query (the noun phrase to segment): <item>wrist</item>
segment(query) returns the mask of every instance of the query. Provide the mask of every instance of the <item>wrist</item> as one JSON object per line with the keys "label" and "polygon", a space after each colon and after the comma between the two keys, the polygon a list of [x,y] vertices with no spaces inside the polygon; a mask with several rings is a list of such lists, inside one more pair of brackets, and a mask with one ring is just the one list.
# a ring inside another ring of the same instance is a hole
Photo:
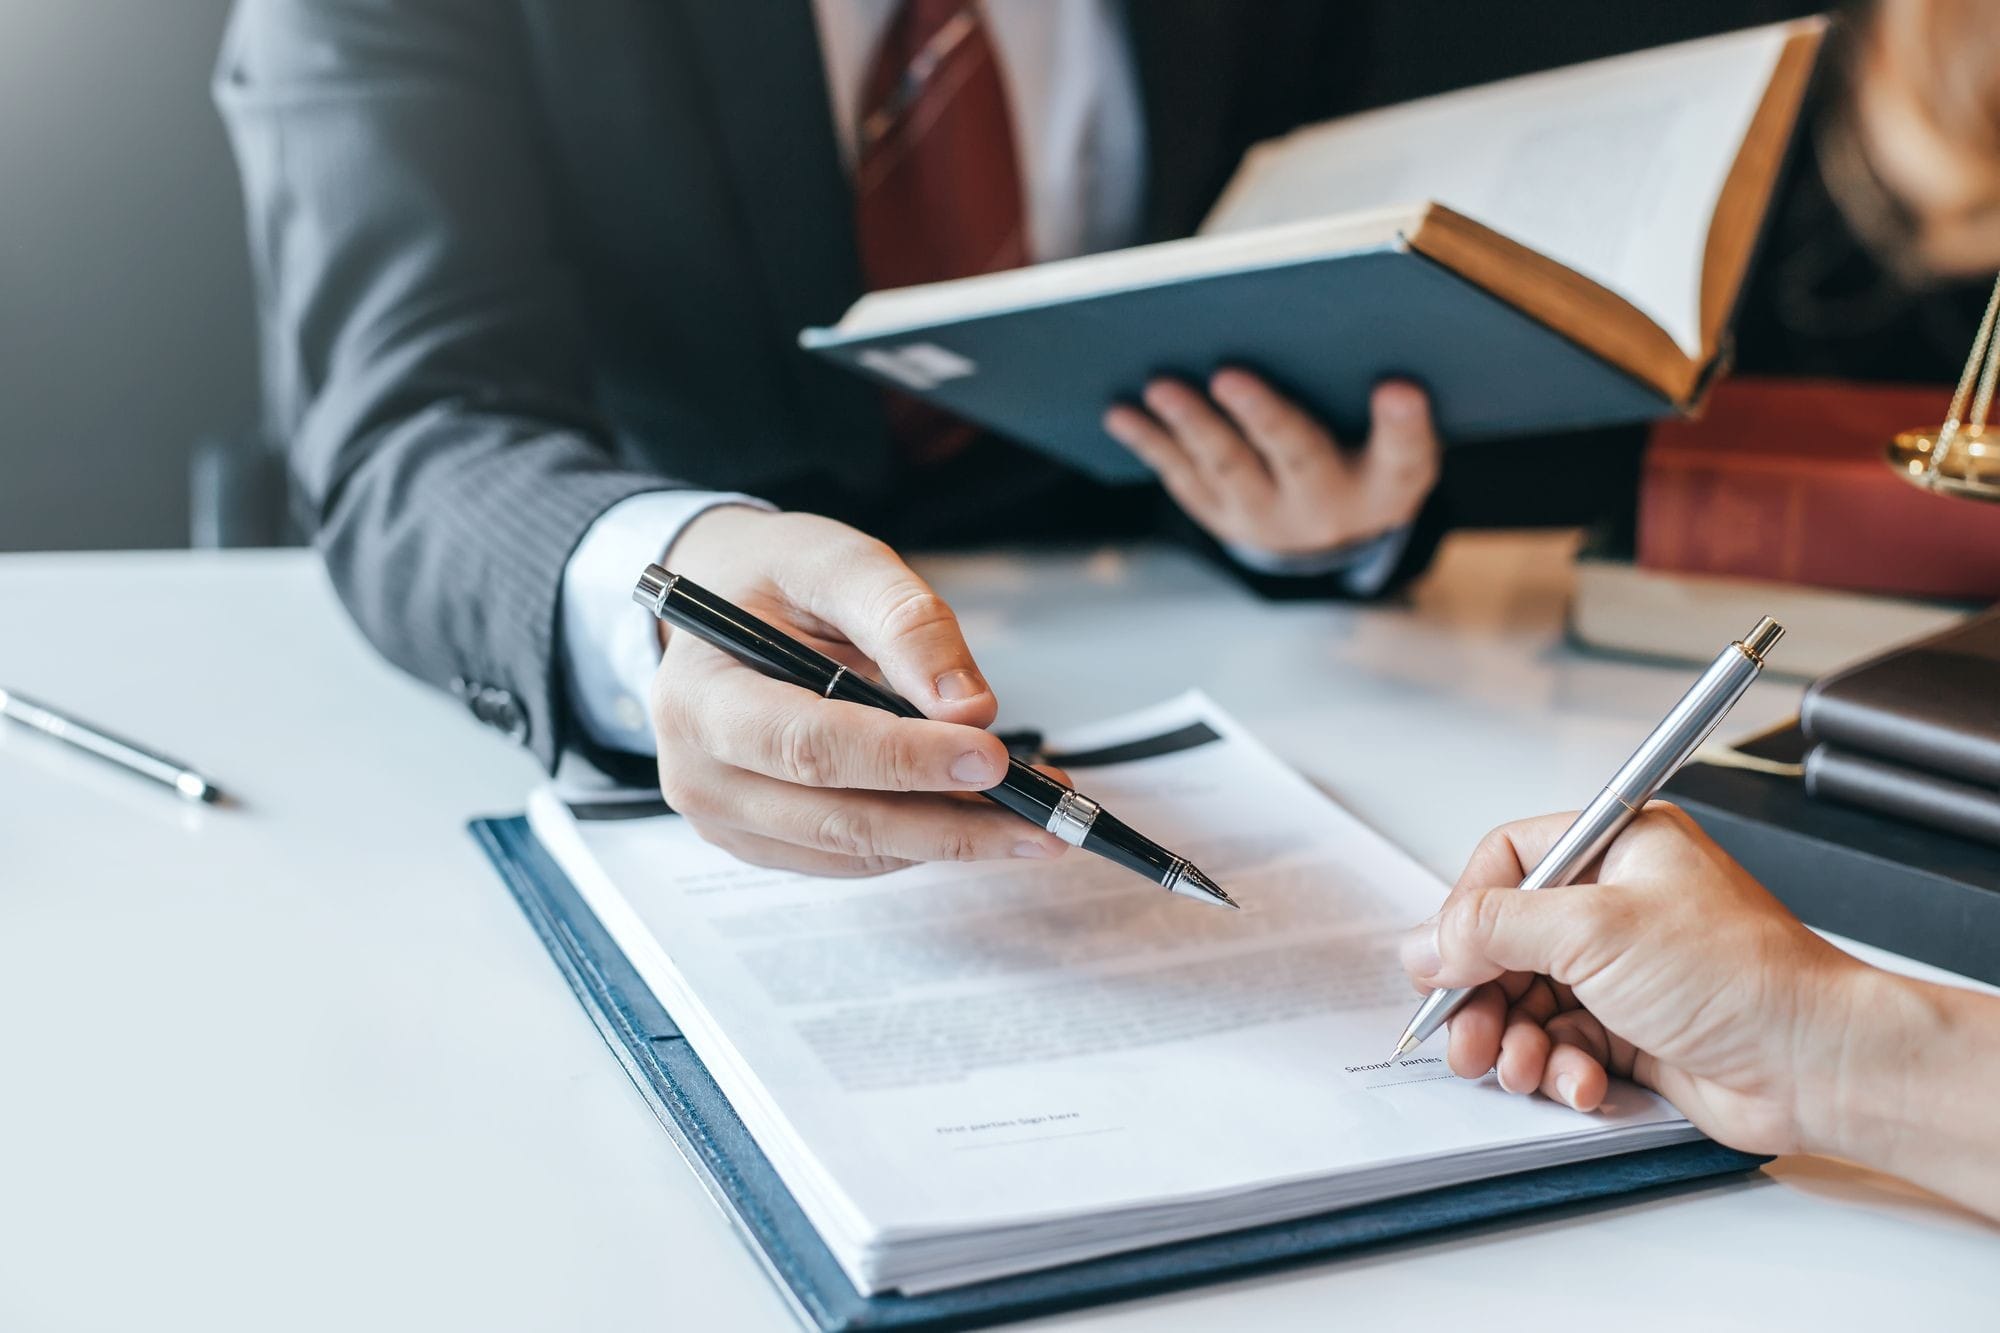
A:
{"label": "wrist", "polygon": [[1226,540],[1221,545],[1237,564],[1262,575],[1305,578],[1342,573],[1355,591],[1367,596],[1386,583],[1406,547],[1411,528],[1406,524],[1327,546],[1299,550]]}
{"label": "wrist", "polygon": [[1844,1158],[1879,1169],[1894,1170],[1929,1073],[1926,1053],[1940,1048],[1939,1032],[1947,1023],[1936,988],[1854,961],[1835,982],[1834,1001],[1824,1009],[1824,1022],[1829,1025],[1822,1041],[1809,1044],[1809,1070],[1800,1087],[1799,1143],[1803,1151]]}
{"label": "wrist", "polygon": [[706,508],[688,519],[675,534],[663,552],[662,563],[678,572],[678,565],[708,565],[707,552],[715,550],[730,554],[740,551],[744,532],[776,516],[781,512],[743,496],[729,499]]}

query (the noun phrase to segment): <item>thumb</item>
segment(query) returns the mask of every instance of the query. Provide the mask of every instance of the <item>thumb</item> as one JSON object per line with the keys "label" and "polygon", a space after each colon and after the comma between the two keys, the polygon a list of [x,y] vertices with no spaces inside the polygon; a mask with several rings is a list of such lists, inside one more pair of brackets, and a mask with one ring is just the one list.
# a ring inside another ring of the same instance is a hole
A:
{"label": "thumb", "polygon": [[1403,961],[1414,979],[1434,988],[1471,987],[1510,972],[1546,973],[1559,981],[1569,981],[1573,960],[1590,944],[1601,918],[1602,887],[1524,891],[1514,888],[1465,889],[1454,896],[1438,916],[1414,929],[1403,943]]}
{"label": "thumb", "polygon": [[1367,448],[1360,457],[1360,467],[1369,485],[1379,493],[1414,510],[1436,483],[1441,465],[1441,450],[1426,393],[1408,381],[1388,381],[1376,387],[1371,398],[1371,428]]}
{"label": "thumb", "polygon": [[847,638],[879,666],[890,686],[931,718],[978,727],[989,726],[997,714],[997,703],[963,636],[957,617],[945,601],[886,544],[862,537],[830,553],[808,598],[808,609]]}

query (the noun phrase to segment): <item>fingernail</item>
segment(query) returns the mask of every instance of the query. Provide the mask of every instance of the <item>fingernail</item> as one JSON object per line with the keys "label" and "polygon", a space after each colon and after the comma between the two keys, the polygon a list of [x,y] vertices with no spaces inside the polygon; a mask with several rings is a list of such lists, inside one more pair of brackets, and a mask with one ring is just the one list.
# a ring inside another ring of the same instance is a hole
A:
{"label": "fingernail", "polygon": [[1427,978],[1436,973],[1441,965],[1438,922],[1432,920],[1417,927],[1406,936],[1403,948],[1403,960],[1407,970],[1419,978]]}
{"label": "fingernail", "polygon": [[1385,395],[1381,404],[1381,410],[1384,416],[1392,420],[1405,421],[1413,419],[1419,411],[1418,400],[1414,394],[1407,392],[1397,392]]}
{"label": "fingernail", "polygon": [[989,786],[999,781],[1001,774],[994,762],[983,752],[969,751],[960,755],[952,764],[950,774],[955,781]]}
{"label": "fingernail", "polygon": [[976,673],[963,669],[957,669],[938,676],[934,682],[934,688],[939,698],[949,702],[962,701],[978,697],[987,692],[987,687]]}
{"label": "fingernail", "polygon": [[1556,1080],[1556,1089],[1559,1098],[1564,1104],[1575,1108],[1577,1100],[1577,1076],[1571,1073],[1559,1074]]}
{"label": "fingernail", "polygon": [[1045,860],[1054,858],[1058,851],[1042,843],[1033,841],[1023,841],[1016,844],[1013,853],[1016,858]]}

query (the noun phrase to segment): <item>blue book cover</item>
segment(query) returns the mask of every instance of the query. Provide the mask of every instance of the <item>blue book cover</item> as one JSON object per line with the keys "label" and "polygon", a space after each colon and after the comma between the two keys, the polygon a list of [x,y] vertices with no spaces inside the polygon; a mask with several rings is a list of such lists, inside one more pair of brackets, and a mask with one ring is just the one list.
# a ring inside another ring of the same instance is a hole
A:
{"label": "blue book cover", "polygon": [[1365,439],[1369,393],[1385,377],[1406,377],[1430,391],[1442,438],[1452,443],[1642,421],[1676,411],[1674,399],[1472,282],[1392,231],[1376,240],[1337,249],[1218,265],[1197,263],[1076,294],[1053,282],[1017,284],[1024,301],[1001,295],[1011,289],[984,278],[993,301],[876,331],[808,330],[800,337],[805,348],[1110,482],[1144,479],[1148,470],[1102,430],[1101,415],[1114,402],[1134,400],[1151,377],[1169,373],[1199,384],[1219,368],[1236,365],[1259,373],[1318,415],[1345,442]]}
{"label": "blue book cover", "polygon": [[1100,429],[1104,411],[1165,373],[1198,383],[1227,365],[1262,373],[1353,445],[1365,439],[1370,390],[1385,377],[1406,377],[1428,389],[1447,445],[1644,421],[1692,407],[1726,353],[1727,329],[1785,161],[1825,26],[1811,19],[1707,37],[1305,126],[1251,149],[1198,236],[863,297],[834,328],[803,331],[804,348],[1108,481],[1144,479],[1148,471]]}

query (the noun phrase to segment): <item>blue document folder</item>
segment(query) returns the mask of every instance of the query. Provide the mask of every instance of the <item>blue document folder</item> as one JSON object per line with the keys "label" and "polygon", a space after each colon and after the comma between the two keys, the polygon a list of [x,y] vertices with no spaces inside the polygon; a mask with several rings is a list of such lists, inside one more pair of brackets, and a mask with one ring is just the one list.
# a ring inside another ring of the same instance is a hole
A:
{"label": "blue document folder", "polygon": [[470,826],[585,1009],[718,1205],[733,1222],[806,1325],[824,1331],[874,1329],[919,1330],[975,1327],[1166,1291],[1451,1228],[1752,1169],[1765,1160],[1704,1141],[1646,1150],[1618,1157],[1531,1171],[1360,1206],[1302,1220],[1168,1245],[918,1296],[858,1294],[841,1270],[680,1031],[522,818],[479,820]]}

